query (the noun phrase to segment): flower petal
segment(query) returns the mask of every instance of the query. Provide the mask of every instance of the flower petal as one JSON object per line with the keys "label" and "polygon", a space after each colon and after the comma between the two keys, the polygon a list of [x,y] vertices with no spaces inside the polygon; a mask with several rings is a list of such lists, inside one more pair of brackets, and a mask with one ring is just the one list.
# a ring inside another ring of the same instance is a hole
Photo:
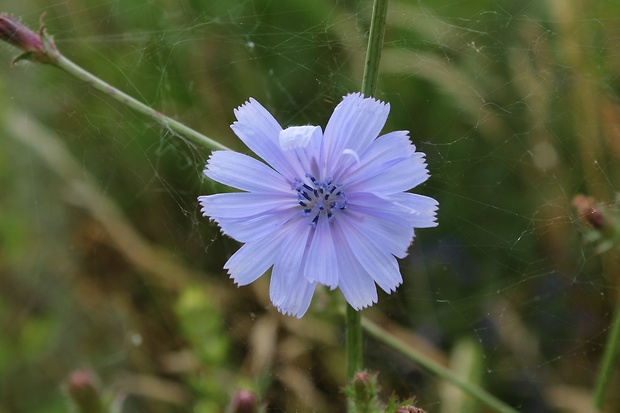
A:
{"label": "flower petal", "polygon": [[396,161],[410,156],[415,153],[415,147],[411,142],[408,135],[409,131],[394,131],[381,136],[374,140],[363,153],[358,155],[357,163],[350,164],[345,173],[349,179],[353,179],[356,175],[373,168],[380,168]]}
{"label": "flower petal", "polygon": [[220,227],[223,233],[240,242],[252,242],[268,236],[282,229],[285,224],[296,217],[302,218],[300,212],[294,208],[287,210],[262,214],[243,218],[212,218]]}
{"label": "flower petal", "polygon": [[341,180],[346,186],[348,191],[356,191],[375,192],[383,194],[387,194],[405,191],[422,182],[428,178],[428,173],[424,159],[424,154],[415,151],[415,146],[410,142],[407,131],[395,131],[377,138],[360,157],[360,162],[351,165],[343,172]]}
{"label": "flower petal", "polygon": [[390,293],[396,289],[402,282],[402,277],[396,259],[393,255],[377,246],[372,239],[373,235],[361,230],[355,222],[344,215],[338,217],[334,222],[341,227],[341,231],[347,235],[346,239],[353,254],[364,268],[366,269],[373,279],[385,292]]}
{"label": "flower petal", "polygon": [[228,218],[214,219],[218,224],[223,233],[240,242],[252,242],[268,236],[279,230],[290,220],[300,214],[295,211],[286,214],[281,214],[257,215],[251,218]]}
{"label": "flower petal", "polygon": [[299,318],[304,315],[309,307],[315,289],[316,283],[306,280],[303,275],[303,268],[306,258],[308,240],[310,236],[311,226],[304,221],[292,227],[283,244],[284,247],[275,261],[270,283],[270,297],[275,307],[282,313],[293,315]]}
{"label": "flower petal", "polygon": [[235,193],[227,193],[204,196],[199,196],[198,200],[202,207],[201,211],[204,216],[219,218],[245,218],[273,211],[278,211],[298,207],[294,194],[282,194],[280,193],[274,194],[241,192]]}
{"label": "flower petal", "polygon": [[371,98],[365,98],[359,93],[346,95],[342,101],[335,109],[325,129],[324,140],[325,172],[336,175],[343,165],[338,165],[339,161],[345,151],[361,154],[379,134],[387,119],[389,112],[389,105]]}
{"label": "flower petal", "polygon": [[333,289],[337,287],[338,283],[338,261],[331,232],[331,227],[330,223],[326,217],[321,217],[318,222],[313,232],[313,237],[308,252],[305,268],[305,278],[311,282],[317,282]]}
{"label": "flower petal", "polygon": [[402,214],[397,215],[358,205],[348,211],[347,218],[355,222],[357,227],[366,234],[370,234],[369,240],[376,248],[381,249],[399,258],[404,258],[414,236],[413,228],[407,221],[407,217]]}
{"label": "flower petal", "polygon": [[280,125],[270,113],[258,102],[251,97],[250,100],[235,110],[237,121],[230,126],[237,136],[255,153],[264,160],[276,170],[292,180],[294,172],[279,144],[279,135],[282,129]]}
{"label": "flower petal", "polygon": [[270,193],[279,192],[292,193],[291,186],[292,181],[288,181],[281,175],[263,163],[253,158],[243,154],[231,151],[214,151],[211,155],[204,171],[204,174],[211,179],[226,185],[245,191],[266,192]]}
{"label": "flower petal", "polygon": [[356,193],[348,194],[347,199],[348,204],[356,207],[350,209],[357,211],[364,211],[375,216],[381,216],[381,214],[387,214],[396,216],[403,220],[403,225],[418,228],[423,228],[436,226],[436,214],[438,202],[432,198],[416,194],[402,192],[387,196],[382,196],[378,194],[358,192]]}
{"label": "flower petal", "polygon": [[308,146],[313,137],[322,133],[320,127],[308,125],[302,126],[291,126],[279,132],[279,141],[280,147],[284,152],[292,149],[304,148]]}
{"label": "flower petal", "polygon": [[406,221],[408,220],[408,216],[411,212],[407,206],[399,204],[396,200],[400,200],[397,195],[387,196],[382,196],[378,194],[367,192],[354,192],[347,194],[347,205],[353,206],[346,211],[355,210],[361,208],[372,211],[373,214],[387,214],[400,216]]}
{"label": "flower petal", "polygon": [[267,237],[256,241],[247,243],[240,248],[236,253],[231,256],[224,266],[230,276],[236,284],[240,286],[249,284],[253,282],[266,272],[274,263],[280,252],[282,247],[282,236],[275,235]]}
{"label": "flower petal", "polygon": [[377,302],[378,298],[375,282],[364,266],[362,266],[351,250],[346,239],[339,226],[335,225],[332,234],[334,239],[334,243],[338,246],[338,264],[340,271],[340,275],[338,279],[338,284],[347,302],[356,310],[360,310]]}
{"label": "flower petal", "polygon": [[321,156],[321,147],[323,138],[322,129],[318,126],[311,126],[293,126],[285,129],[280,132],[279,137],[280,146],[289,163],[295,174],[295,178],[302,179],[309,173],[318,176],[320,172],[317,167],[320,162]]}
{"label": "flower petal", "polygon": [[345,183],[347,191],[356,192],[370,192],[378,194],[389,195],[408,190],[422,183],[427,180],[429,176],[424,159],[424,154],[416,152],[411,156],[390,163],[386,163],[382,165],[371,165],[366,168],[362,168],[351,176],[347,178],[351,179]]}
{"label": "flower petal", "polygon": [[410,222],[413,227],[418,228],[425,228],[437,226],[436,217],[436,212],[438,208],[438,203],[435,199],[421,195],[405,192],[393,195],[390,197],[394,202],[407,208],[410,212]]}

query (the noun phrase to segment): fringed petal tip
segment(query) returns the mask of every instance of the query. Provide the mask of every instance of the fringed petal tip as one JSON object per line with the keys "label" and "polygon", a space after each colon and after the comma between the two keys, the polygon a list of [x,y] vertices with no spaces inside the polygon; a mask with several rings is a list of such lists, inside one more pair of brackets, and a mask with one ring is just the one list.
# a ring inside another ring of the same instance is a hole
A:
{"label": "fringed petal tip", "polygon": [[242,126],[245,122],[246,124],[249,119],[255,118],[264,112],[267,112],[265,108],[257,101],[253,98],[250,97],[249,99],[239,106],[233,110],[236,119],[230,126],[233,131],[238,135],[238,127]]}
{"label": "fringed petal tip", "polygon": [[296,317],[296,318],[300,319],[304,316],[307,311],[308,310],[304,310],[303,312],[291,309],[284,308],[280,306],[276,306],[275,308],[282,314],[284,315]]}
{"label": "fringed petal tip", "polygon": [[209,177],[209,174],[211,170],[211,167],[213,160],[218,158],[220,153],[225,152],[229,152],[231,151],[217,150],[210,153],[204,168],[202,172],[205,176]]}
{"label": "fringed petal tip", "polygon": [[396,284],[390,287],[389,290],[384,290],[387,294],[391,294],[395,292],[401,286],[403,282],[402,277],[399,282]]}
{"label": "fringed petal tip", "polygon": [[[201,206],[201,207],[200,211],[203,216],[209,218],[210,223],[211,222],[215,222],[219,224],[219,222],[217,218],[213,216],[212,215],[209,211],[209,209],[208,204],[210,195],[204,195],[198,197],[198,201]],[[220,227],[220,231],[225,235],[228,235],[226,234],[225,234],[221,228]]]}
{"label": "fringed petal tip", "polygon": [[383,107],[388,109],[388,112],[390,107],[389,103],[382,101],[371,96],[367,97],[360,92],[351,92],[342,97],[343,99],[338,106],[342,105],[346,100],[349,105],[351,100],[356,100],[359,102],[365,101],[369,101],[374,103],[379,104]]}
{"label": "fringed petal tip", "polygon": [[269,111],[259,102],[255,98],[250,97],[249,99],[239,106],[233,110],[233,112],[237,120],[233,122],[232,126],[234,131],[234,126],[247,120],[253,118],[266,118],[273,121],[277,123]]}
{"label": "fringed petal tip", "polygon": [[437,215],[438,207],[434,207],[432,211],[429,214],[429,216],[425,226],[418,226],[415,228],[426,228],[437,227],[438,225],[438,219]]}
{"label": "fringed petal tip", "polygon": [[435,201],[433,206],[431,210],[431,225],[428,226],[431,227],[436,227],[438,224],[437,217],[437,213],[439,209],[439,205],[438,201],[434,200]]}
{"label": "fringed petal tip", "polygon": [[230,270],[228,270],[227,273],[229,276],[229,277],[233,282],[233,283],[237,288],[245,286],[249,284],[240,280],[238,276],[233,276],[235,275],[231,274]]}
{"label": "fringed petal tip", "polygon": [[224,229],[221,223],[221,220],[216,217],[210,216],[203,206],[201,210],[201,212],[203,216],[208,218],[209,222],[217,224],[219,231],[221,234],[230,238],[235,239],[234,234],[229,233],[229,232]]}
{"label": "fringed petal tip", "polygon": [[375,297],[369,302],[356,303],[347,301],[349,302],[348,303],[354,310],[359,311],[368,308],[372,306],[378,302],[378,297]]}
{"label": "fringed petal tip", "polygon": [[249,278],[244,276],[233,268],[231,267],[230,263],[230,259],[223,267],[226,271],[227,274],[237,288],[242,287],[248,285],[252,282],[257,278],[251,277]]}
{"label": "fringed petal tip", "polygon": [[295,317],[299,319],[303,317],[307,311],[310,303],[306,305],[302,303],[291,303],[289,299],[282,298],[276,301],[274,301],[272,296],[272,303],[273,307],[277,309],[277,311],[284,315],[291,316]]}
{"label": "fringed petal tip", "polygon": [[272,304],[281,314],[295,317],[299,319],[303,317],[309,309],[311,302],[312,297],[314,290],[314,284],[312,284],[312,288],[309,295],[304,293],[305,297],[301,297],[297,296],[293,297],[283,297],[274,300],[275,297],[271,297]]}
{"label": "fringed petal tip", "polygon": [[[368,118],[363,118],[363,122],[375,120],[383,126],[390,111],[390,107],[389,103],[384,102],[372,97],[366,97],[359,92],[356,92],[345,95],[340,103],[335,107],[334,114],[338,112],[345,113],[352,113],[358,110],[362,113],[371,116]],[[377,134],[373,137],[376,138]]]}
{"label": "fringed petal tip", "polygon": [[239,111],[241,111],[247,108],[251,105],[257,104],[262,107],[258,101],[252,97],[249,97],[245,102],[233,110],[234,114],[237,116]]}

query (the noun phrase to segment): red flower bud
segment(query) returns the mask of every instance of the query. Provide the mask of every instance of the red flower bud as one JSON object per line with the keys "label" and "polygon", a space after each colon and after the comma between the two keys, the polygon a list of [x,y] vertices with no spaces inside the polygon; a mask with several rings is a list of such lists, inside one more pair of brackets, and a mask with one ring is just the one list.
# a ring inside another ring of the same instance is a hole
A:
{"label": "red flower bud", "polygon": [[231,407],[230,411],[233,413],[258,413],[257,403],[257,399],[256,395],[252,392],[248,390],[241,389],[236,391],[231,403]]}
{"label": "red flower bud", "polygon": [[600,207],[593,197],[585,196],[581,194],[577,194],[573,199],[573,205],[582,221],[597,230],[601,230],[605,224],[605,217],[604,217]]}
{"label": "red flower bud", "polygon": [[104,411],[103,404],[101,400],[97,383],[97,379],[92,372],[85,370],[75,370],[69,376],[66,387],[69,395],[71,398],[78,412],[101,413]]}
{"label": "red flower bud", "polygon": [[42,21],[44,14],[41,17],[41,24],[39,33],[35,32],[6,13],[0,14],[0,40],[5,41],[22,50],[24,53],[14,59],[12,63],[13,64],[20,60],[29,59],[41,63],[53,63],[57,58],[57,50],[52,40],[45,33]]}

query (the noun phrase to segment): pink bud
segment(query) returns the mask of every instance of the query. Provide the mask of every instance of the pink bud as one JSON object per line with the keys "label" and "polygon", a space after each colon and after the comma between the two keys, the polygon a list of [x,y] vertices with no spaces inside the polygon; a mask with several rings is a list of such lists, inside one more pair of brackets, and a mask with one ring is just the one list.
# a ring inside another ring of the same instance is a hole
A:
{"label": "pink bud", "polygon": [[0,16],[0,38],[4,40],[26,52],[36,52],[42,50],[42,43],[39,35],[22,24],[11,16],[3,12]]}
{"label": "pink bud", "polygon": [[90,371],[81,369],[82,370],[76,370],[71,373],[67,381],[67,390],[77,409],[80,412],[98,413],[104,411],[102,402],[101,401],[96,378]]}
{"label": "pink bud", "polygon": [[236,391],[231,403],[231,407],[230,411],[233,413],[258,413],[257,404],[257,400],[256,395],[252,392],[248,390],[241,389]]}
{"label": "pink bud", "polygon": [[606,225],[606,221],[600,206],[593,197],[585,196],[581,194],[576,194],[573,199],[573,205],[582,221],[597,230],[601,230]]}
{"label": "pink bud", "polygon": [[[44,32],[44,27],[42,23],[38,33],[27,27],[8,14],[2,13],[0,16],[0,40],[5,41],[22,50],[24,53],[13,60],[13,63],[23,59],[30,59],[42,63],[53,63],[56,59],[56,48],[53,42]],[[42,21],[44,13],[41,18]]]}

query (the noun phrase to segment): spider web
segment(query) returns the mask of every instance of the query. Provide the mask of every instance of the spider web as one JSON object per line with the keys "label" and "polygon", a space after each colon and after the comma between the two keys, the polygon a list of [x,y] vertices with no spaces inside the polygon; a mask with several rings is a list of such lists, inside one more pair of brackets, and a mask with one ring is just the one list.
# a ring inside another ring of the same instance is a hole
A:
{"label": "spider web", "polygon": [[[385,324],[392,332],[524,412],[588,411],[593,384],[618,293],[617,258],[608,236],[581,221],[572,204],[577,194],[591,195],[613,228],[618,169],[620,109],[616,99],[620,63],[618,22],[620,7],[610,0],[584,6],[549,0],[542,2],[391,1],[377,97],[392,105],[385,131],[410,129],[413,143],[426,154],[431,179],[414,191],[439,200],[438,228],[419,230],[409,256],[400,262],[404,283],[393,295],[380,294],[379,303],[363,314]],[[10,68],[0,65],[6,104],[37,121],[69,151],[87,181],[122,212],[161,267],[175,261],[189,278],[169,274],[162,285],[150,278],[138,255],[144,250],[120,250],[107,225],[95,217],[67,180],[44,164],[34,150],[6,138],[0,174],[5,190],[0,194],[2,315],[6,339],[0,339],[0,366],[2,397],[14,411],[43,411],[44,406],[64,406],[57,390],[70,369],[85,366],[98,372],[105,388],[125,391],[124,411],[181,411],[193,402],[195,411],[219,411],[237,386],[253,387],[269,401],[269,411],[342,411],[342,321],[332,311],[341,304],[340,292],[317,291],[309,315],[300,321],[278,315],[269,304],[267,276],[251,286],[236,288],[221,268],[238,246],[199,213],[196,196],[223,190],[201,176],[208,152],[59,71],[30,64]],[[234,109],[252,96],[265,105],[282,125],[324,124],[343,95],[360,89],[371,6],[369,2],[310,0],[284,3],[259,0],[219,1],[77,1],[54,3],[34,0],[3,6],[34,28],[42,10],[60,51],[93,73],[166,114],[241,152],[248,152],[230,130]],[[367,338],[365,352],[368,367],[379,372],[385,397],[393,390],[402,398],[413,396],[427,412],[480,411],[481,407],[379,342]],[[34,401],[15,389],[28,383],[44,396]],[[7,63],[14,52],[4,47],[1,53]],[[16,362],[8,354],[21,354]]]}

